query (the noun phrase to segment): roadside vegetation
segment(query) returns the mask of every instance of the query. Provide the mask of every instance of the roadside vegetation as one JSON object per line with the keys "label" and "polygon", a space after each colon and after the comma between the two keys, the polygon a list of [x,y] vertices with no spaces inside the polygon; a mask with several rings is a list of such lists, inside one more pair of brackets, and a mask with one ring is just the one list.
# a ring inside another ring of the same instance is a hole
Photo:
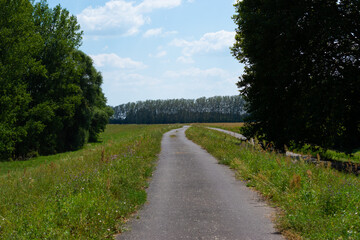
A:
{"label": "roadside vegetation", "polygon": [[339,161],[346,162],[360,163],[360,149],[355,149],[350,152],[352,153],[347,153],[339,151],[329,149],[325,149],[321,147],[308,144],[298,145],[300,144],[290,144],[289,148],[288,149],[293,152],[299,153],[303,155],[308,155],[315,156],[319,155],[322,159],[327,159]]}
{"label": "roadside vegetation", "polygon": [[102,143],[87,144],[82,150],[45,157],[40,157],[22,162],[0,162],[0,169],[5,168],[0,174],[0,239],[111,239],[114,234],[121,232],[128,217],[146,201],[146,193],[147,179],[151,176],[155,161],[160,150],[160,144],[163,133],[178,126],[174,125],[108,125],[105,132],[101,135]]}
{"label": "roadside vegetation", "polygon": [[[292,141],[290,141],[290,145],[285,149],[287,150],[304,155],[309,155],[316,158],[319,154],[321,160],[333,160],[345,162],[360,163],[360,149],[354,149],[350,154],[343,152],[338,151],[329,149],[325,149],[318,146],[314,146],[309,144],[304,144],[302,145],[296,144]],[[237,133],[243,134],[245,123],[243,122],[236,123],[195,123],[190,125],[211,127],[218,128],[226,130]]]}
{"label": "roadside vegetation", "polygon": [[225,122],[220,122],[218,123],[200,123],[192,124],[197,126],[197,125],[209,127],[218,128],[230,131],[237,133],[240,133],[240,128],[244,126],[244,123],[242,122],[233,122],[229,123]]}
{"label": "roadside vegetation", "polygon": [[360,183],[359,178],[353,175],[338,172],[325,165],[319,166],[312,164],[307,164],[302,161],[294,162],[289,158],[273,152],[268,152],[259,147],[254,147],[246,143],[242,143],[235,138],[223,133],[197,126],[193,126],[186,131],[187,137],[201,146],[218,159],[220,163],[228,165],[236,171],[237,177],[245,181],[248,187],[252,187],[259,191],[271,204],[279,209],[276,220],[277,228],[290,239],[360,239]]}

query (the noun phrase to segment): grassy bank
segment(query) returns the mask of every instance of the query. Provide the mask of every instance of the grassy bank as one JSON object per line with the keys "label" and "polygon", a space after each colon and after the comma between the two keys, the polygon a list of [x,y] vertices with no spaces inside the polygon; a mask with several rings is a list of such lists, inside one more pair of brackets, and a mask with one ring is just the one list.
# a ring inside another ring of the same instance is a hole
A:
{"label": "grassy bank", "polygon": [[198,126],[202,126],[218,128],[234,132],[239,133],[240,133],[240,128],[245,125],[244,124],[243,122],[239,122],[235,123],[197,123],[192,125]]}
{"label": "grassy bank", "polygon": [[325,166],[319,167],[301,162],[293,163],[290,159],[278,154],[266,152],[252,147],[246,144],[241,144],[239,140],[225,134],[215,131],[195,126],[186,131],[187,137],[202,146],[222,163],[228,165],[236,171],[238,177],[246,181],[248,186],[253,187],[259,191],[275,206],[280,209],[277,219],[277,227],[290,239],[360,239],[360,182],[358,177],[352,175],[340,173]]}
{"label": "grassy bank", "polygon": [[16,162],[0,163],[0,168],[6,169],[0,177],[0,239],[100,239],[111,238],[116,233],[121,232],[124,223],[131,213],[146,201],[145,187],[147,186],[147,180],[151,175],[155,161],[160,150],[160,144],[163,133],[175,127],[175,125],[109,125],[102,137],[103,143],[89,144],[83,149],[79,151],[32,159],[28,162],[14,163]]}

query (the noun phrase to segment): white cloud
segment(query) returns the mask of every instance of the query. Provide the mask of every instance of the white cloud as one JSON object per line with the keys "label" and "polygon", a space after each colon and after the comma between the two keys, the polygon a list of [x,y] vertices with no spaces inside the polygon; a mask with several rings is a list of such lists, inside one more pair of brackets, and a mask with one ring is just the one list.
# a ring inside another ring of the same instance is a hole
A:
{"label": "white cloud", "polygon": [[96,32],[113,29],[121,30],[122,34],[131,35],[137,33],[139,28],[146,23],[147,19],[140,13],[137,7],[133,5],[133,2],[127,2],[123,0],[111,0],[103,6],[95,8],[89,7],[83,10],[77,17],[80,24],[86,31]]}
{"label": "white cloud", "polygon": [[164,8],[173,8],[178,6],[181,5],[181,0],[144,0],[143,2],[138,5],[138,9],[143,12],[150,12],[155,9]]}
{"label": "white cloud", "polygon": [[121,71],[113,71],[109,72],[104,72],[104,76],[108,79],[112,79],[104,83],[108,84],[111,88],[116,89],[119,87],[129,87],[134,86],[139,87],[152,86],[156,85],[161,84],[161,80],[148,76],[136,73],[125,73]]}
{"label": "white cloud", "polygon": [[163,32],[163,29],[161,28],[156,28],[154,29],[150,29],[146,31],[143,35],[143,37],[147,38],[152,37],[158,36],[165,37],[171,35],[179,33],[176,31],[169,31]]}
{"label": "white cloud", "polygon": [[161,50],[163,51],[160,51],[156,54],[155,55],[151,54],[149,54],[150,57],[159,58],[161,58],[167,55],[167,52],[165,50]]}
{"label": "white cloud", "polygon": [[106,67],[106,66],[124,69],[141,69],[146,68],[146,65],[141,62],[135,61],[129,58],[122,58],[117,55],[113,53],[109,53],[111,54],[106,54],[90,55],[93,60],[96,67]]}
{"label": "white cloud", "polygon": [[196,68],[190,68],[188,69],[176,71],[166,71],[163,75],[167,78],[181,78],[185,77],[198,78],[206,78],[211,77],[228,78],[229,74],[224,70],[219,68],[202,69]]}
{"label": "white cloud", "polygon": [[165,51],[161,51],[154,56],[158,58],[159,58],[163,57],[167,55],[167,52]]}
{"label": "white cloud", "polygon": [[181,5],[181,0],[145,0],[136,6],[134,2],[128,2],[124,0],[110,0],[103,6],[93,8],[91,6],[84,9],[81,13],[77,15],[78,20],[83,29],[88,33],[101,33],[101,35],[108,34],[115,35],[113,34],[122,35],[133,35],[139,32],[139,28],[145,24],[151,21],[149,17],[144,14],[157,9],[167,9],[176,7]]}
{"label": "white cloud", "polygon": [[162,28],[157,28],[155,29],[150,29],[146,31],[143,35],[146,39],[147,38],[160,35],[162,32]]}
{"label": "white cloud", "polygon": [[228,48],[233,44],[235,40],[234,41],[235,32],[230,32],[223,30],[217,32],[209,33],[204,34],[199,40],[192,41],[188,41],[183,39],[176,39],[171,42],[170,45],[183,48],[183,55],[189,57],[196,53],[203,52],[217,51]]}
{"label": "white cloud", "polygon": [[194,61],[191,57],[181,56],[177,58],[177,62],[188,64],[194,63]]}

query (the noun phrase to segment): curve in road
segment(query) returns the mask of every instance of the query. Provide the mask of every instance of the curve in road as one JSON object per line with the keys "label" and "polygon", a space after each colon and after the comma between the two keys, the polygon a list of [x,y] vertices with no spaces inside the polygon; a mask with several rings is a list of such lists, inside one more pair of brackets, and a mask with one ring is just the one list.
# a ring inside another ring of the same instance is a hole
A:
{"label": "curve in road", "polygon": [[259,196],[254,192],[248,189],[242,182],[235,179],[234,174],[228,167],[218,164],[216,159],[200,147],[186,138],[185,133],[187,127],[165,133],[162,140],[162,149],[160,154],[157,168],[154,173],[148,192],[148,202],[138,214],[139,218],[134,218],[130,224],[131,231],[125,232],[117,236],[117,240],[156,240],[188,239],[225,240],[274,240],[283,239],[281,235],[276,232],[270,219],[274,211],[259,200]]}
{"label": "curve in road", "polygon": [[218,128],[208,127],[206,128],[222,132],[230,135],[241,140],[247,140],[247,138],[241,134],[226,130]]}

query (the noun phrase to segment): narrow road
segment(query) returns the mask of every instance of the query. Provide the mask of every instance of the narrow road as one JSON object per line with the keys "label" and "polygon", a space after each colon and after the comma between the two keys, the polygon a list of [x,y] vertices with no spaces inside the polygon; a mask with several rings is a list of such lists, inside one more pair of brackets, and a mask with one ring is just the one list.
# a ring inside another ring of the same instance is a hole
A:
{"label": "narrow road", "polygon": [[138,214],[139,217],[132,220],[129,226],[131,230],[115,237],[119,240],[162,240],[185,239],[224,240],[274,240],[283,239],[281,235],[276,232],[270,220],[273,211],[263,203],[255,193],[247,188],[242,182],[235,179],[234,173],[225,166],[218,164],[216,159],[200,147],[187,139],[184,134],[187,127],[165,133],[162,140],[162,150],[160,154],[157,168],[154,173],[148,192],[148,202]]}
{"label": "narrow road", "polygon": [[222,132],[223,132],[232,136],[241,140],[247,140],[247,138],[245,136],[241,135],[241,134],[226,130],[218,128],[208,127],[206,128],[216,130]]}
{"label": "narrow road", "polygon": [[[286,150],[285,155],[297,160],[301,159],[306,160],[310,160],[310,162],[316,163],[320,163],[319,162],[314,156],[312,159],[311,155],[305,155],[288,151],[287,152]],[[207,127],[207,128],[225,133],[234,137],[241,140],[247,140],[247,138],[241,134],[219,128]],[[340,166],[338,170],[340,170],[343,168]],[[326,163],[326,161],[322,161],[325,163]],[[336,167],[335,168],[336,170]]]}

